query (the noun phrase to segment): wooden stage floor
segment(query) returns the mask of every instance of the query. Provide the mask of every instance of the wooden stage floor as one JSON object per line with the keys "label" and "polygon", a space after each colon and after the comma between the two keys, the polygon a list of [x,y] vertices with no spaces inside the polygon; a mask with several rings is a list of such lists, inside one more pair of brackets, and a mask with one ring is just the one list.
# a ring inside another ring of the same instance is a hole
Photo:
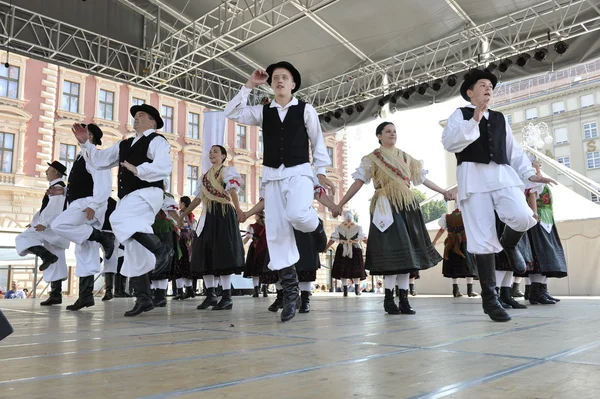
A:
{"label": "wooden stage floor", "polygon": [[281,323],[278,315],[265,310],[274,298],[234,297],[233,311],[195,310],[202,298],[178,302],[169,300],[169,306],[128,319],[121,315],[134,304],[132,299],[115,299],[78,312],[67,312],[65,307],[72,299],[50,308],[39,307],[39,300],[0,300],[0,307],[15,327],[15,333],[0,343],[0,397],[7,398],[329,398],[600,398],[600,298],[564,298],[558,305],[532,306],[525,310],[512,310],[513,321],[506,323],[493,323],[482,313],[479,298],[413,297],[411,303],[418,313],[413,316],[384,314],[381,295],[364,294],[360,297],[316,293],[312,298],[312,312],[298,315],[289,323]]}

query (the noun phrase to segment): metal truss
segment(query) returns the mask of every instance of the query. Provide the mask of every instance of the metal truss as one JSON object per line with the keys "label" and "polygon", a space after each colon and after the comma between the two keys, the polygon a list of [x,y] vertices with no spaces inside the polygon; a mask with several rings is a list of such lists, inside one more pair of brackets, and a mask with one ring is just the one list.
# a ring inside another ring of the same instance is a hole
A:
{"label": "metal truss", "polygon": [[[321,113],[354,103],[378,97],[387,92],[394,91],[470,69],[486,62],[503,59],[566,39],[575,37],[600,30],[600,10],[587,0],[572,0],[568,1],[550,0],[481,25],[471,27],[442,39],[373,63],[362,65],[357,68],[299,91],[299,95],[316,106],[317,111]],[[378,77],[378,72],[382,69],[388,72],[388,85],[382,84],[382,79]],[[490,48],[484,49],[481,45],[487,42]]]}

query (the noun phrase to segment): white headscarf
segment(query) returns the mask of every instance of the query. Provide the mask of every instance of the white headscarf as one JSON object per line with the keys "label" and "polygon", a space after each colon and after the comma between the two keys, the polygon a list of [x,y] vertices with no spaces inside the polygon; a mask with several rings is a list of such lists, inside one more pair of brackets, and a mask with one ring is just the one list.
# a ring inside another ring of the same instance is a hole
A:
{"label": "white headscarf", "polygon": [[353,213],[351,211],[347,211],[343,213],[344,221],[349,221],[353,222],[354,220]]}

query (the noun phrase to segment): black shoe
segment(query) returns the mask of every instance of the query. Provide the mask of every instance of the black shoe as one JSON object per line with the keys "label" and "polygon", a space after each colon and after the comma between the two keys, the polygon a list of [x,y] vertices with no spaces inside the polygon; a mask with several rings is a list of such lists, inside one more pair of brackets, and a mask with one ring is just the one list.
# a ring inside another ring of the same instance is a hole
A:
{"label": "black shoe", "polygon": [[359,284],[355,284],[355,294],[356,296],[360,296],[361,294],[360,288]]}
{"label": "black shoe", "polygon": [[264,285],[263,283],[262,288],[263,297],[266,298],[268,297],[268,287],[265,283]]}
{"label": "black shoe", "polygon": [[409,289],[411,297],[412,296],[416,296],[418,295],[415,289],[415,285],[413,284],[409,284]]}
{"label": "black shoe", "polygon": [[461,297],[463,296],[461,292],[460,291],[458,284],[453,284],[453,297]]}
{"label": "black shoe", "polygon": [[93,294],[94,277],[92,274],[91,276],[81,277],[79,279],[79,296],[75,303],[66,307],[67,310],[73,311],[77,311],[83,308],[90,307],[95,305]]}
{"label": "black shoe", "polygon": [[113,290],[115,273],[106,273],[104,274],[105,282],[105,294],[102,299],[102,301],[107,301],[113,299]]}
{"label": "black shoe", "polygon": [[49,284],[51,284],[51,290],[48,299],[40,303],[41,306],[46,306],[57,305],[62,303],[62,281],[53,281]]}
{"label": "black shoe", "polygon": [[399,292],[400,296],[399,297],[399,309],[402,314],[416,314],[416,310],[412,309],[408,300],[408,290],[404,289],[400,289]]}
{"label": "black shoe", "polygon": [[173,296],[172,300],[183,300],[185,295],[183,289],[184,288],[177,288],[177,292],[175,296]]}
{"label": "black shoe", "polygon": [[254,293],[252,297],[257,298],[259,297],[260,292],[260,288],[259,286],[255,286],[254,289]]}
{"label": "black shoe", "polygon": [[524,297],[524,293],[519,290],[519,283],[513,283],[512,286],[511,292],[511,296],[514,298]]}
{"label": "black shoe", "polygon": [[154,295],[152,300],[154,307],[166,307],[167,303],[166,296],[166,289],[155,289],[154,291]]}
{"label": "black shoe", "polygon": [[500,290],[500,295],[504,303],[509,305],[510,306],[514,309],[525,309],[528,307],[527,306],[520,303],[513,299],[511,295],[512,288],[510,287],[501,287]]}
{"label": "black shoe", "polygon": [[555,302],[560,302],[560,299],[555,298],[549,294],[547,288],[547,284],[543,283],[541,284],[542,290],[543,294],[544,292],[545,297]]}
{"label": "black shoe", "polygon": [[277,290],[276,294],[276,298],[274,302],[269,306],[268,310],[272,312],[277,312],[280,310],[278,309],[283,309],[283,290]]}
{"label": "black shoe", "polygon": [[495,289],[499,304],[505,309],[510,309],[511,307],[509,304],[505,303],[500,295],[500,289],[501,288],[497,287]]}
{"label": "black shoe", "polygon": [[183,299],[194,298],[195,298],[196,295],[192,287],[190,285],[189,287],[185,287],[185,294],[183,298]]}
{"label": "black shoe", "polygon": [[156,264],[154,269],[154,273],[161,274],[169,271],[170,269],[171,262],[174,252],[172,248],[164,245],[156,235],[148,233],[135,232],[132,237],[134,239],[143,246],[155,255],[156,259]]}
{"label": "black shoe", "polygon": [[231,290],[229,289],[227,290],[223,290],[223,293],[220,302],[214,306],[213,306],[212,310],[231,310],[233,305],[233,303],[231,297]]}
{"label": "black shoe", "polygon": [[200,310],[206,309],[209,307],[214,306],[218,304],[218,300],[215,292],[215,288],[211,287],[206,289],[206,296],[204,300],[201,304],[197,306],[197,309]]}
{"label": "black shoe", "polygon": [[346,297],[348,296],[348,288],[347,286],[343,286],[343,296]]}
{"label": "black shoe", "polygon": [[97,242],[103,247],[104,251],[105,259],[110,259],[114,251],[114,242],[115,238],[114,234],[107,232],[103,232],[94,228],[91,235],[89,236],[88,240]]}
{"label": "black shoe", "polygon": [[315,242],[315,247],[319,253],[324,252],[326,248],[327,244],[328,241],[327,236],[324,230],[323,221],[319,218],[319,223],[317,227],[314,232],[310,233],[313,235]]}
{"label": "black shoe", "polygon": [[546,297],[541,286],[541,283],[532,283],[531,286],[529,298],[529,302],[533,305],[538,304],[548,305],[551,304],[556,304],[556,302]]}
{"label": "black shoe", "polygon": [[525,233],[512,230],[511,228],[505,225],[503,233],[500,239],[500,242],[505,252],[508,256],[508,259],[512,269],[516,274],[523,274],[526,270],[526,264],[524,259],[517,247],[518,243]]}
{"label": "black shoe", "polygon": [[298,278],[296,271],[295,266],[290,266],[278,271],[279,281],[281,283],[282,287],[283,308],[281,314],[281,321],[284,322],[291,320],[295,316],[296,310],[296,303],[299,297]]}
{"label": "black shoe", "polygon": [[311,292],[309,291],[301,291],[301,305],[299,308],[299,313],[309,313],[310,311],[310,300]]}
{"label": "black shoe", "polygon": [[495,254],[475,255],[477,265],[479,280],[481,286],[482,306],[485,314],[489,316],[491,320],[498,322],[506,322],[512,320],[508,314],[500,304],[496,292],[495,269]]}
{"label": "black shoe", "polygon": [[39,246],[35,246],[28,248],[28,251],[41,258],[43,263],[39,266],[39,271],[43,271],[45,270],[54,263],[58,261],[58,257],[44,247],[40,245]]}
{"label": "black shoe", "polygon": [[478,295],[478,294],[474,292],[473,288],[473,284],[471,283],[472,284],[467,284],[467,293],[468,297],[477,297]]}
{"label": "black shoe", "polygon": [[389,289],[385,289],[384,310],[389,314],[399,314],[401,313],[399,308],[398,307],[395,303],[394,298],[393,291]]}
{"label": "black shoe", "polygon": [[124,313],[124,317],[131,317],[136,316],[140,314],[155,309],[150,295],[150,282],[148,274],[145,274],[140,276],[130,278],[131,284],[133,287],[136,296],[136,300],[134,308]]}
{"label": "black shoe", "polygon": [[530,285],[525,285],[525,289],[524,298],[525,300],[529,300],[530,299],[530,295],[531,287]]}

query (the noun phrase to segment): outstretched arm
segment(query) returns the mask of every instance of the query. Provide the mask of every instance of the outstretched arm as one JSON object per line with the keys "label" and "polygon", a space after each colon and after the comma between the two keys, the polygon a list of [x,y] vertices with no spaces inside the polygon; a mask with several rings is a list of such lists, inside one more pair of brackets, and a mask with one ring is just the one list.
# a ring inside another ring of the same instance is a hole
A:
{"label": "outstretched arm", "polygon": [[338,205],[342,207],[354,197],[362,187],[365,183],[361,180],[355,180],[353,184],[351,185],[346,193]]}
{"label": "outstretched arm", "polygon": [[445,230],[444,228],[440,228],[437,233],[432,243],[434,246],[438,243],[437,242],[441,237],[444,234]]}
{"label": "outstretched arm", "polygon": [[426,187],[443,195],[445,201],[449,201],[454,199],[454,197],[451,191],[449,191],[445,190],[428,179],[426,179],[423,183]]}
{"label": "outstretched arm", "polygon": [[264,200],[261,198],[257,204],[255,206],[245,213],[246,214],[246,218],[248,218],[264,210]]}

